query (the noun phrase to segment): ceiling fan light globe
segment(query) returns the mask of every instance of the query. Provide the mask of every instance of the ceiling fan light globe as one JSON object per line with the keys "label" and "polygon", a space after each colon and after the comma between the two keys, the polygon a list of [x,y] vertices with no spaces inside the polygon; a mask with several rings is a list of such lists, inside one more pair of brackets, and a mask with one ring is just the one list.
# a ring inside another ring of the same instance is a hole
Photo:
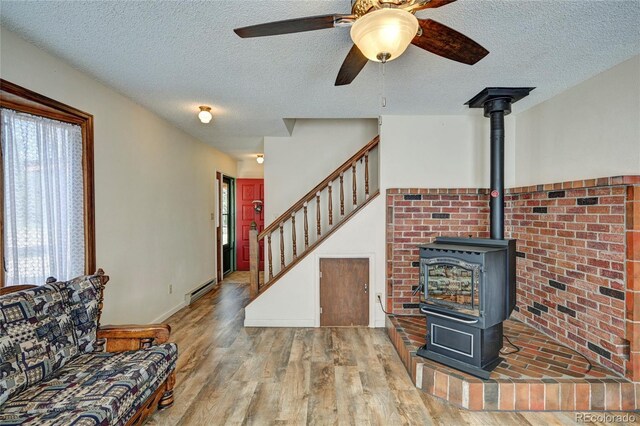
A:
{"label": "ceiling fan light globe", "polygon": [[417,33],[419,26],[417,18],[409,12],[399,9],[385,8],[368,13],[355,21],[350,32],[353,41],[368,60],[379,62],[383,62],[382,58],[386,58],[385,62],[394,60],[404,52]]}
{"label": "ceiling fan light globe", "polygon": [[212,119],[212,115],[211,113],[206,111],[203,111],[198,114],[198,116],[199,118],[202,123],[206,124],[210,123]]}
{"label": "ceiling fan light globe", "polygon": [[200,121],[204,124],[208,124],[212,119],[213,117],[211,111],[210,113],[211,108],[206,106],[200,106],[200,112],[198,113],[198,117]]}

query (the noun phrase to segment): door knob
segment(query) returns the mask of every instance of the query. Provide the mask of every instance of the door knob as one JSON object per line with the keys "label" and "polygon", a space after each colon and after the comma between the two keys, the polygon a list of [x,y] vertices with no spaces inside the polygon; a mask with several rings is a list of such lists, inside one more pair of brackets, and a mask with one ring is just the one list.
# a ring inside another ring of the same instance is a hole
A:
{"label": "door knob", "polygon": [[364,292],[367,293],[368,291],[368,283],[365,283],[364,286]]}

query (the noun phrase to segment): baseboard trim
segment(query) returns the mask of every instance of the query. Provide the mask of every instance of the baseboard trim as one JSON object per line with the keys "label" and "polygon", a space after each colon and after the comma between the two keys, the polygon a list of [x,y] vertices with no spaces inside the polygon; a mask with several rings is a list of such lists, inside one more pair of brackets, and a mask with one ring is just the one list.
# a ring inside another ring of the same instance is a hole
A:
{"label": "baseboard trim", "polygon": [[315,327],[314,320],[312,319],[266,319],[245,319],[244,324],[245,327]]}
{"label": "baseboard trim", "polygon": [[186,305],[190,305],[208,293],[216,287],[218,279],[214,278],[196,287],[192,290],[185,294],[185,301]]}
{"label": "baseboard trim", "polygon": [[188,306],[186,302],[182,301],[177,305],[162,314],[158,317],[154,319],[151,323],[161,323],[180,310],[187,306]]}

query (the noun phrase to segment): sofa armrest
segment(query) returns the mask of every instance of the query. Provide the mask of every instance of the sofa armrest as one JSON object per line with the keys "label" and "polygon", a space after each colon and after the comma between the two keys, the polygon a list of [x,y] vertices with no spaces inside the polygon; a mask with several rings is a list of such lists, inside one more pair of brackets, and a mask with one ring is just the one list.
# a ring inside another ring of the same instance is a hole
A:
{"label": "sofa armrest", "polygon": [[120,352],[130,350],[137,350],[146,348],[167,342],[169,338],[171,329],[168,324],[150,324],[148,325],[113,325],[101,326],[97,333],[98,351],[103,349],[109,352]]}

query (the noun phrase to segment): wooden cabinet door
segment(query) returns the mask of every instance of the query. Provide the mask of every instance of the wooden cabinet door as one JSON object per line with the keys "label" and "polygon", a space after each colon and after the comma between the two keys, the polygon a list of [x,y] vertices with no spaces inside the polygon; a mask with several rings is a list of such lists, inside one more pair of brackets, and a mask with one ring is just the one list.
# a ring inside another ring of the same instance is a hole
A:
{"label": "wooden cabinet door", "polygon": [[320,304],[321,308],[320,321],[320,326],[369,326],[369,258],[320,258]]}

